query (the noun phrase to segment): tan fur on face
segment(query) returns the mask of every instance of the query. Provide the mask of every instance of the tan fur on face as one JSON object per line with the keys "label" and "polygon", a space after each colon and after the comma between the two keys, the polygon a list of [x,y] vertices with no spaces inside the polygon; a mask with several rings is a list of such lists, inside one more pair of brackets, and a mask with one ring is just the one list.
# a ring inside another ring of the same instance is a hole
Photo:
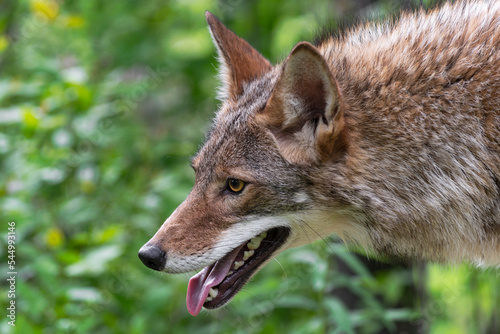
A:
{"label": "tan fur on face", "polygon": [[[193,192],[174,212],[151,240],[151,242],[159,246],[163,249],[168,249],[179,255],[188,256],[196,255],[202,250],[210,249],[218,235],[230,225],[226,222],[227,218],[220,213],[213,209],[216,203],[205,196],[200,196],[199,193]],[[197,231],[194,233],[190,234],[189,238],[186,238],[186,231]]]}

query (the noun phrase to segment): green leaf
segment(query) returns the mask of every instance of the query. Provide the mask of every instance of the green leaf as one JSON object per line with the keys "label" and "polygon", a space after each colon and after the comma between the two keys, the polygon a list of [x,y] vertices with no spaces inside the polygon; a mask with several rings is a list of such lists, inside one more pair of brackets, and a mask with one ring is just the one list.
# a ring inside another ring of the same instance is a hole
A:
{"label": "green leaf", "polygon": [[329,313],[331,319],[332,319],[336,326],[334,333],[348,333],[346,334],[354,333],[354,329],[353,329],[350,317],[349,312],[339,300],[332,298],[327,298],[324,303]]}
{"label": "green leaf", "polygon": [[88,252],[83,257],[80,261],[70,266],[65,269],[66,274],[70,276],[77,276],[88,275],[95,276],[99,275],[103,273],[107,270],[107,266],[109,262],[116,259],[122,254],[123,250],[121,245],[107,245],[92,250]]}

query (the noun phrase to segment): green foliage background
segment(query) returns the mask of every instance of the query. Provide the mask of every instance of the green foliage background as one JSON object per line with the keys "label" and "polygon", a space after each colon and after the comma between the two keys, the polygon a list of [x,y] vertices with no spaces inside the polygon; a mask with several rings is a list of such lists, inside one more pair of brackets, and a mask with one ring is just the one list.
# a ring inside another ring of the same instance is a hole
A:
{"label": "green foliage background", "polygon": [[[468,267],[446,268],[433,264],[425,270],[397,269],[373,276],[356,257],[333,239],[286,252],[262,270],[226,308],[192,317],[185,310],[185,296],[189,275],[169,276],[148,270],[138,259],[137,252],[188,193],[193,183],[193,173],[189,167],[189,157],[195,153],[217,105],[215,93],[217,85],[215,52],[204,19],[205,10],[213,11],[229,27],[247,40],[273,62],[281,61],[297,41],[311,38],[323,22],[331,19],[334,24],[364,1],[252,1],[234,0],[120,1],[20,0],[0,4],[0,203],[1,306],[0,333],[289,333],[373,333],[383,328],[394,333],[396,320],[420,321],[430,333],[484,333],[498,322],[500,306],[500,278],[497,270],[479,271]],[[16,328],[7,325],[7,224],[10,220],[16,222]],[[397,307],[407,286],[416,280],[427,292],[412,308]],[[357,310],[348,310],[331,291],[341,287],[349,289],[362,300]],[[393,12],[395,7],[392,1],[375,1],[360,12],[377,16]],[[337,270],[335,258],[342,258],[357,275],[352,278]]]}

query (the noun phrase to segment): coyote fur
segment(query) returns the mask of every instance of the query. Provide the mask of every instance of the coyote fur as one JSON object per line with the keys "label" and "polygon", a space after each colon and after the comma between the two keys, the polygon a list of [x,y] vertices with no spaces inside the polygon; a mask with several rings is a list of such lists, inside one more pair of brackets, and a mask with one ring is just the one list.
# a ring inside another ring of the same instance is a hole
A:
{"label": "coyote fur", "polygon": [[204,307],[210,309],[226,304],[259,268],[281,251],[333,234],[379,254],[449,263],[467,262],[488,266],[500,266],[500,1],[470,0],[447,4],[433,10],[408,13],[391,22],[360,25],[336,37],[330,37],[314,45],[307,42],[298,43],[283,62],[274,66],[246,42],[228,29],[210,12],[205,15],[220,58],[222,86],[219,96],[222,103],[204,143],[192,163],[195,173],[195,184],[190,194],[138,253],[141,259],[149,268],[170,273],[180,273],[204,268],[190,280],[187,295],[188,311],[195,316]]}

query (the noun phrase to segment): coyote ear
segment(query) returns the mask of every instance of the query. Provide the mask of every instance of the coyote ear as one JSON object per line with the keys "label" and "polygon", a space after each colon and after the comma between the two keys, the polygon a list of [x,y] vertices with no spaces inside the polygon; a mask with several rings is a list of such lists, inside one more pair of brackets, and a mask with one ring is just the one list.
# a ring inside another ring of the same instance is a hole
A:
{"label": "coyote ear", "polygon": [[261,54],[249,45],[246,41],[239,37],[227,28],[211,13],[207,11],[206,18],[212,37],[217,48],[222,67],[221,71],[221,75],[223,82],[223,86],[219,94],[220,99],[234,98],[238,95],[242,93],[244,83],[248,82],[270,70],[272,66]]}
{"label": "coyote ear", "polygon": [[301,42],[295,46],[284,63],[282,71],[266,107],[257,115],[257,119],[272,131],[284,158],[294,163],[319,163],[340,158],[347,148],[347,132],[340,100],[341,96],[336,82],[324,58],[314,46],[306,42]]}

